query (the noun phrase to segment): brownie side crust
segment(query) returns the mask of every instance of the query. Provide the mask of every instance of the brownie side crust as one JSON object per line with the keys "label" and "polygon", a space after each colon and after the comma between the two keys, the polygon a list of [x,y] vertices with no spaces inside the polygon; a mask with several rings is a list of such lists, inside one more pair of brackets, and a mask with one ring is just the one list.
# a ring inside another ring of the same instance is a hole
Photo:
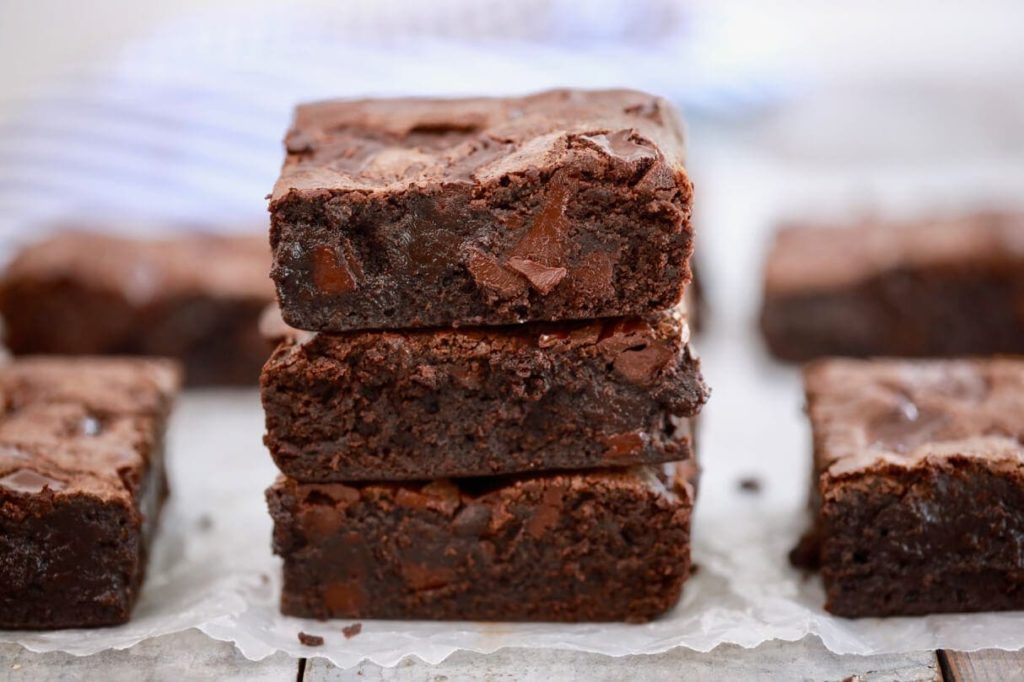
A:
{"label": "brownie side crust", "polygon": [[178,369],[172,362],[90,358],[71,359],[29,359],[0,367],[0,564],[0,629],[47,629],[112,625],[127,622],[143,581],[149,547],[167,491],[163,445],[165,424],[178,383]]}
{"label": "brownie side crust", "polygon": [[1024,362],[1017,360],[902,362],[901,361],[821,361],[810,366],[805,376],[815,446],[816,526],[802,558],[820,567],[827,594],[826,609],[840,616],[857,617],[1023,609],[1024,605],[1024,375]]}
{"label": "brownie side crust", "polygon": [[266,417],[266,443],[281,471],[300,481],[420,480],[560,469],[580,469],[682,460],[693,455],[687,418],[697,414],[708,395],[697,358],[690,349],[685,314],[676,309],[651,320],[625,319],[569,323],[537,323],[511,327],[299,335],[284,339],[266,365],[262,379],[262,396]]}
{"label": "brownie side crust", "polygon": [[677,114],[666,101],[639,92],[558,90],[521,98],[436,100],[407,99],[322,102],[301,106],[286,140],[287,158],[270,200],[273,272],[284,318],[292,327],[316,331],[483,325],[647,314],[676,305],[690,276],[692,186],[684,169],[684,140]]}
{"label": "brownie side crust", "polygon": [[761,327],[770,351],[782,360],[799,361],[830,355],[865,357],[883,355],[916,357],[1024,353],[1024,219],[1020,215],[980,214],[961,218],[906,225],[873,223],[842,228],[798,226],[780,230],[767,260]]}
{"label": "brownie side crust", "polygon": [[168,239],[145,240],[88,232],[65,232],[29,247],[17,255],[0,279],[0,312],[4,319],[5,343],[14,354],[101,355],[135,355],[179,358],[184,364],[188,383],[195,385],[252,385],[258,382],[259,371],[269,354],[256,328],[261,311],[274,299],[273,284],[269,279],[270,255],[265,241],[259,237],[188,234]]}
{"label": "brownie side crust", "polygon": [[274,551],[284,558],[283,614],[303,617],[511,621],[647,621],[669,610],[677,601],[690,568],[689,528],[694,492],[682,471],[667,474],[653,466],[624,469],[419,483],[301,484],[283,477],[266,492],[274,523]]}

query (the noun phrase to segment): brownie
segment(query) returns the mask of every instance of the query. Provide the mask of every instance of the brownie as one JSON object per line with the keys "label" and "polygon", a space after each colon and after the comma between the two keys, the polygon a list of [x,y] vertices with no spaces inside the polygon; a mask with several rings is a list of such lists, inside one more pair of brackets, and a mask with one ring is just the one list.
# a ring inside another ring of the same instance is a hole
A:
{"label": "brownie", "polygon": [[281,612],[299,617],[515,621],[648,621],[675,605],[690,568],[689,527],[695,490],[686,478],[695,474],[695,467],[667,465],[666,472],[651,466],[578,472],[436,481],[427,483],[303,484],[282,476],[267,492],[274,527],[274,551],[285,559]]}
{"label": "brownie", "polygon": [[26,358],[0,366],[0,629],[43,629],[113,625],[126,622],[142,585],[148,550],[167,491],[163,449],[164,428],[178,384],[179,369],[172,361],[86,357],[78,358]]}
{"label": "brownie", "polygon": [[569,468],[578,469],[683,460],[692,454],[687,417],[697,414],[708,395],[697,358],[687,343],[689,332],[682,308],[649,319],[631,318],[474,328],[328,333],[297,332],[286,336],[265,366],[261,386],[266,419],[265,442],[282,472],[300,481],[418,480]]}
{"label": "brownie", "polygon": [[424,99],[409,98],[319,102],[300,106],[285,142],[287,156],[270,198],[273,274],[285,320],[293,327],[316,331],[501,324],[644,314],[675,306],[690,275],[692,187],[684,169],[684,137],[678,115],[665,100],[635,91],[554,90],[520,98]]}
{"label": "brownie", "polygon": [[1024,215],[985,213],[909,224],[865,223],[842,227],[792,226],[778,232],[766,266],[761,326],[770,351],[783,360],[800,361],[827,355],[866,356],[944,356],[1024,352]]}
{"label": "brownie", "polygon": [[1024,609],[1024,360],[1008,359],[962,360],[847,360],[820,360],[805,371],[809,415],[813,431],[816,527],[795,557],[820,565],[827,596],[826,609],[840,616],[855,617]]}
{"label": "brownie", "polygon": [[270,253],[264,239],[256,236],[219,236],[191,233],[159,240],[131,238],[87,232],[64,232],[27,248],[15,257],[0,280],[0,314],[4,319],[7,346],[16,354],[113,355],[175,356],[184,362],[188,384],[255,385],[268,352],[256,326],[262,309],[275,298],[269,277]]}

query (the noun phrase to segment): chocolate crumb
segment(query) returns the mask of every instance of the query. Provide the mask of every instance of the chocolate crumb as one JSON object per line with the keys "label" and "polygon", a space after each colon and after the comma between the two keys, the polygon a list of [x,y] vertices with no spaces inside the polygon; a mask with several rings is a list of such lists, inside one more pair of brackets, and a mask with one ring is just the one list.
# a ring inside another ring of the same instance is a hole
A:
{"label": "chocolate crumb", "polygon": [[700,565],[696,563],[691,562],[690,569],[690,576],[694,576],[698,573],[700,569]]}
{"label": "chocolate crumb", "polygon": [[320,636],[311,635],[301,631],[298,634],[298,639],[302,645],[313,647],[324,645],[324,638]]}
{"label": "chocolate crumb", "polygon": [[762,484],[759,478],[753,477],[744,477],[739,480],[739,489],[744,492],[751,493],[759,493],[762,488]]}
{"label": "chocolate crumb", "polygon": [[346,639],[350,639],[356,636],[361,633],[362,627],[362,623],[356,623],[342,628],[342,633]]}

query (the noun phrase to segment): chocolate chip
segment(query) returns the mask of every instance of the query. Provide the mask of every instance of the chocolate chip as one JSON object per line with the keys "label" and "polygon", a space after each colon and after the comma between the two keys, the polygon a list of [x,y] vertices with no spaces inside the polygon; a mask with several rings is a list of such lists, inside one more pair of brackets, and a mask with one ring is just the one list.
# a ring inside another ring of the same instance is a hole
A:
{"label": "chocolate chip", "polygon": [[361,633],[362,627],[362,623],[356,623],[342,628],[342,633],[346,639],[350,639],[356,636]]}

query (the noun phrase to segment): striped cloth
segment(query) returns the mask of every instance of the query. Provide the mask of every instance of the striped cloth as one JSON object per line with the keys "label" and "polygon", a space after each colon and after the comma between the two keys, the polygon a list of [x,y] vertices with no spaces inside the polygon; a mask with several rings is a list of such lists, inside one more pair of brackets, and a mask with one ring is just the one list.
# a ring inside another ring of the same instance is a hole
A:
{"label": "striped cloth", "polygon": [[356,95],[515,93],[563,85],[587,87],[626,86],[656,91],[678,101],[691,117],[741,115],[772,102],[780,92],[775,80],[716,57],[714,20],[676,0],[597,0],[582,4],[565,0],[435,0],[429,3],[398,0],[289,6],[255,4],[245,9],[206,11],[166,25],[154,34],[123,49],[110,63],[77,68],[24,103],[20,114],[0,128],[0,230],[6,246],[56,223],[95,223],[137,231],[146,225],[191,224],[265,225],[265,195],[272,185],[282,157],[280,141],[296,101]]}

